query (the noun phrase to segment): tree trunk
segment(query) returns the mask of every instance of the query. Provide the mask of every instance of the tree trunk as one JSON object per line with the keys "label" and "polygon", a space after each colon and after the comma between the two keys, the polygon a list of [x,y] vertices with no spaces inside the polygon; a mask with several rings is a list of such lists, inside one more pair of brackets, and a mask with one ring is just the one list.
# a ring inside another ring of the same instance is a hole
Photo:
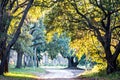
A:
{"label": "tree trunk", "polygon": [[36,48],[35,46],[34,53],[34,58],[33,56],[34,63],[34,67],[38,66],[37,65],[37,59],[36,52]]}
{"label": "tree trunk", "polygon": [[34,65],[33,56],[29,56],[28,62],[27,66],[30,67],[34,66],[33,63]]}
{"label": "tree trunk", "polygon": [[74,57],[69,57],[67,58],[68,60],[68,68],[77,68],[78,63],[79,65],[78,61],[74,61]]}
{"label": "tree trunk", "polygon": [[28,56],[24,55],[24,69],[27,65],[27,60],[26,62],[27,57]]}
{"label": "tree trunk", "polygon": [[3,75],[4,69],[4,62],[2,58],[1,60],[0,71],[0,75]]}
{"label": "tree trunk", "polygon": [[2,50],[0,52],[1,59],[0,70],[0,75],[3,75],[3,72],[8,72],[8,57],[5,59],[4,60],[6,49],[6,40],[2,42],[1,43],[2,47],[1,48]]}
{"label": "tree trunk", "polygon": [[116,71],[117,69],[116,58],[114,61],[111,57],[108,61],[107,59],[107,69],[106,70],[107,74],[109,74]]}
{"label": "tree trunk", "polygon": [[39,60],[37,58],[37,67],[39,67]]}
{"label": "tree trunk", "polygon": [[[8,72],[3,70],[5,69],[4,68],[6,67],[9,68],[6,66],[7,62],[6,63],[8,56],[9,58],[9,53],[12,46],[14,45],[18,38],[20,34],[21,28],[24,22],[24,18],[25,19],[30,8],[34,0],[30,0],[28,4],[27,5],[27,6],[24,11],[23,15],[21,19],[17,29],[14,35],[14,36],[10,42],[9,42],[7,47],[6,47],[5,48],[5,52],[2,51],[4,50],[1,48],[3,45],[0,45],[0,52],[0,56],[2,53],[1,52],[3,52],[3,54],[4,54],[1,60],[0,69],[0,75],[3,75],[4,72]],[[3,1],[1,2],[6,4],[2,4],[1,3],[2,7],[0,5],[0,21],[1,19],[0,23],[0,33],[1,35],[4,36],[4,34],[1,34],[2,33],[6,32],[5,35],[7,33],[7,31],[9,27],[9,26],[8,24],[8,28],[4,28],[6,27],[6,23],[5,21],[5,25],[1,25],[2,24],[4,24],[1,22],[4,22],[3,17],[4,19],[3,14],[7,14],[2,12],[4,12],[3,8],[4,10],[4,7],[6,7],[8,2],[10,1],[7,0],[7,2]],[[4,40],[4,38],[5,37],[3,37],[3,42]],[[5,47],[7,45],[5,44]],[[8,19],[7,17],[6,20]],[[6,44],[6,41],[6,40],[5,41]],[[1,40],[0,42],[2,42]],[[5,70],[7,70],[6,68]],[[6,39],[8,39],[6,38],[5,38]]]}
{"label": "tree trunk", "polygon": [[23,53],[22,52],[18,52],[17,57],[17,61],[16,68],[21,68],[22,66],[22,59]]}
{"label": "tree trunk", "polygon": [[6,72],[4,73],[8,72],[8,59],[7,58],[4,60],[3,56],[1,60],[0,71],[0,75],[3,75],[3,72]]}

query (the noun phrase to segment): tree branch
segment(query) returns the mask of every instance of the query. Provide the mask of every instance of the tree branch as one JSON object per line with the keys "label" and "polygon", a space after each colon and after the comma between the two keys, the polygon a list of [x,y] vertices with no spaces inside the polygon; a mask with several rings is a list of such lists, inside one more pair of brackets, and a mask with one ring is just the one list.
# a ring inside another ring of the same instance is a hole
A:
{"label": "tree branch", "polygon": [[14,1],[10,0],[9,10],[10,9],[11,11],[15,2],[16,1],[18,0],[12,0]]}
{"label": "tree branch", "polygon": [[42,42],[38,43],[37,43],[30,46],[31,47],[37,46],[42,44]]}
{"label": "tree branch", "polygon": [[73,6],[77,13],[79,15],[86,20],[88,24],[88,28],[92,29],[97,33],[97,37],[99,41],[100,41],[103,46],[104,46],[104,42],[105,43],[98,28],[97,28],[94,26],[92,24],[88,18],[86,17],[88,16],[86,16],[79,11],[76,3],[75,0],[72,0],[75,2],[70,4]]}
{"label": "tree branch", "polygon": [[120,11],[120,9],[116,9],[118,10],[114,10],[109,13],[111,14],[115,13],[119,11]]}
{"label": "tree branch", "polygon": [[27,0],[22,3],[17,5],[17,7],[11,12],[14,13],[21,7],[23,7],[28,4],[27,3],[28,0]]}
{"label": "tree branch", "polygon": [[116,59],[120,53],[120,40],[119,42],[116,46],[116,50],[113,55],[113,59]]}
{"label": "tree branch", "polygon": [[[23,15],[21,20],[19,24],[16,32],[15,33],[14,37],[13,38],[9,43],[7,47],[5,56],[3,57],[6,58],[7,58],[7,55],[8,57],[10,53],[9,52],[11,47],[14,45],[18,38],[20,34],[21,28],[24,22],[24,18],[25,19],[30,8],[34,0],[30,0],[28,4],[27,3],[27,7],[26,7]],[[3,59],[5,60],[7,59]]]}
{"label": "tree branch", "polygon": [[0,6],[2,10],[4,10],[4,6],[5,8],[7,4],[8,4],[9,0],[2,0]]}
{"label": "tree branch", "polygon": [[95,6],[97,6],[101,11],[102,9],[102,12],[106,15],[107,15],[106,11],[105,11],[103,6],[101,0],[99,0],[99,2],[98,4],[98,0],[95,0],[95,2],[96,4],[93,3],[92,0],[90,0],[90,3],[94,5]]}
{"label": "tree branch", "polygon": [[115,29],[120,28],[120,24],[119,26],[116,26],[111,29],[111,31],[112,33]]}

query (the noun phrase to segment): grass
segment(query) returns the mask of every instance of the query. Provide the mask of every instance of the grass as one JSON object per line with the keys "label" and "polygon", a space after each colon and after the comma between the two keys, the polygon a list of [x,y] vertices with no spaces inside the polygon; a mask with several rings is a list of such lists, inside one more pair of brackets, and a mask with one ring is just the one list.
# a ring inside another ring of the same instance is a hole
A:
{"label": "grass", "polygon": [[79,77],[92,79],[95,80],[120,80],[120,72],[118,71],[119,72],[115,72],[111,74],[107,75],[105,69],[100,70],[96,69],[92,69],[94,70],[86,71],[79,76]]}
{"label": "grass", "polygon": [[0,80],[31,80],[39,78],[34,74],[37,73],[43,73],[46,71],[41,68],[37,68],[29,67],[18,69],[13,67],[16,67],[12,65],[12,67],[10,64],[9,71],[8,73],[4,73],[4,76],[0,76]]}

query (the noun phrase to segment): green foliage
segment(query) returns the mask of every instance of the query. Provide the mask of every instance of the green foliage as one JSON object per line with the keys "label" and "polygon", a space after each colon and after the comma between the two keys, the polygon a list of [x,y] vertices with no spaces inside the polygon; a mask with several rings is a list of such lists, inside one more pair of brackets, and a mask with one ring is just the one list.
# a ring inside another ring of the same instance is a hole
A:
{"label": "green foliage", "polygon": [[67,37],[66,33],[62,33],[59,37],[58,42],[58,46],[60,50],[61,55],[65,58],[70,57],[68,56],[72,56],[74,51],[70,48],[70,39],[71,38]]}
{"label": "green foliage", "polygon": [[52,40],[48,43],[48,50],[47,50],[49,54],[49,55],[52,59],[55,58],[58,54],[59,53],[65,58],[72,56],[74,51],[71,49],[69,44],[70,42],[70,37],[69,39],[66,35],[66,33],[62,33],[61,35],[58,35],[58,33],[55,33],[53,36]]}
{"label": "green foliage", "polygon": [[21,31],[21,33],[17,41],[14,46],[14,49],[18,51],[19,52],[26,53],[30,55],[34,54],[33,53],[33,48],[29,46],[33,45],[32,44],[32,40],[33,38],[31,34],[30,33],[29,27],[25,26],[24,26]]}
{"label": "green foliage", "polygon": [[43,52],[47,51],[46,50],[46,32],[45,25],[43,23],[43,18],[41,18],[37,21],[39,22],[33,23],[32,23],[29,25],[31,29],[31,34],[33,37],[32,43],[33,41],[33,43],[31,47],[33,47],[35,49],[36,47],[36,53],[38,54],[36,54],[39,61],[40,61],[40,60],[42,57],[40,53]]}
{"label": "green foliage", "polygon": [[90,64],[92,68],[96,63],[97,65],[97,62],[92,62],[90,58],[88,61],[86,56],[88,55],[83,54],[79,62],[80,65],[85,66],[89,64]]}
{"label": "green foliage", "polygon": [[34,26],[31,26],[31,33],[33,37],[33,46],[36,47],[37,47],[38,52],[41,51],[39,52],[43,51],[44,53],[46,46],[46,40],[45,33],[46,35],[45,31],[45,27],[42,21],[43,21],[43,18],[41,18],[38,20],[39,21],[33,24],[30,24]]}
{"label": "green foliage", "polygon": [[52,58],[50,59],[53,59],[58,55],[59,51],[58,43],[57,42],[58,38],[59,38],[57,33],[55,33],[52,38],[51,42],[48,43],[47,46],[48,55]]}

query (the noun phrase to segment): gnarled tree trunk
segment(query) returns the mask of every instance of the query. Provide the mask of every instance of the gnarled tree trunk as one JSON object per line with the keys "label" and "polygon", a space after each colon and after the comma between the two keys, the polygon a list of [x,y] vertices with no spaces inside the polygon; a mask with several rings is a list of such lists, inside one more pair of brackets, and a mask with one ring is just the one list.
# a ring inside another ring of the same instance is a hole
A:
{"label": "gnarled tree trunk", "polygon": [[67,58],[68,60],[68,68],[77,68],[77,65],[80,63],[76,60],[74,60],[74,57],[69,57]]}

